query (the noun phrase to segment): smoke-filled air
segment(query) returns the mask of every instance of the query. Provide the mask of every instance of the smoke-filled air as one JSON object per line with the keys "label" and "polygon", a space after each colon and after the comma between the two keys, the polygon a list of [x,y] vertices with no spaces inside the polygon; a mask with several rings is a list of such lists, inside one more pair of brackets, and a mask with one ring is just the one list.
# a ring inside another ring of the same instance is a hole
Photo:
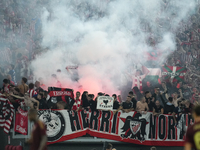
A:
{"label": "smoke-filled air", "polygon": [[[120,95],[120,91],[127,87],[128,83],[132,83],[132,75],[143,66],[150,68],[160,67],[166,60],[167,56],[173,53],[176,48],[176,35],[182,22],[187,22],[190,16],[196,13],[195,0],[179,0],[175,1],[169,0],[54,0],[48,1],[44,0],[42,1],[30,1],[28,2],[16,1],[16,14],[11,13],[11,17],[17,15],[21,16],[23,24],[26,28],[26,22],[23,22],[23,17],[33,21],[36,15],[39,21],[38,23],[36,18],[36,26],[42,26],[38,29],[34,29],[38,36],[36,42],[42,50],[34,58],[29,64],[28,74],[33,74],[33,79],[40,81],[41,85],[45,85],[44,89],[50,86],[54,86],[67,88],[71,88],[75,90],[83,91],[87,90],[91,93],[96,93],[101,92],[109,94],[115,93]],[[19,46],[24,45],[24,41],[30,37],[32,32],[28,34],[25,32],[18,36],[21,31],[18,23],[15,29],[17,32],[9,37],[17,38]],[[157,61],[150,61],[151,54],[158,56]],[[23,48],[25,54],[27,50]],[[26,6],[28,9],[23,11]],[[8,11],[12,12],[12,8]],[[27,14],[23,12],[30,12]],[[29,59],[31,54],[29,53]]]}
{"label": "smoke-filled air", "polygon": [[[42,28],[41,29],[41,48],[46,49],[31,62],[30,67],[35,79],[43,83],[47,86],[59,86],[81,91],[86,90],[93,93],[103,92],[109,94],[115,93],[119,94],[123,87],[126,87],[127,83],[132,81],[131,75],[138,69],[141,69],[142,65],[150,68],[155,67],[160,67],[165,61],[167,56],[171,54],[176,48],[176,34],[181,21],[187,21],[189,15],[194,14],[195,6],[194,0],[183,0],[179,1],[157,0],[53,0],[44,3],[36,9],[40,16]],[[149,61],[148,54],[159,55],[159,59],[155,62]]]}

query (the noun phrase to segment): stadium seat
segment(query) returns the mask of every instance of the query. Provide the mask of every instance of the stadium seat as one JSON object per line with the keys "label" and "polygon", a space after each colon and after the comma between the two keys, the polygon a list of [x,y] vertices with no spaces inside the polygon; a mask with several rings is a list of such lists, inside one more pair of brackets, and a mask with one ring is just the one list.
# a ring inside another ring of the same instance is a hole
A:
{"label": "stadium seat", "polygon": [[8,150],[9,145],[6,145],[5,148],[5,150]]}
{"label": "stadium seat", "polygon": [[21,146],[16,146],[10,145],[6,145],[5,148],[5,150],[23,150],[23,147]]}
{"label": "stadium seat", "polygon": [[12,150],[12,149],[14,146],[13,145],[9,145],[7,148],[9,148],[6,150]]}
{"label": "stadium seat", "polygon": [[16,146],[16,149],[14,150],[23,150],[23,147],[21,146]]}
{"label": "stadium seat", "polygon": [[16,146],[13,146],[11,150],[16,150]]}

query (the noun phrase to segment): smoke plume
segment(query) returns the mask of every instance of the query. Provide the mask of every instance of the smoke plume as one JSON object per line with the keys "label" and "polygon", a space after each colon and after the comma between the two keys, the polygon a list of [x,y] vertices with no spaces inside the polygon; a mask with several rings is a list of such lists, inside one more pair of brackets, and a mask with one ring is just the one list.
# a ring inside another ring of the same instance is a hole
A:
{"label": "smoke plume", "polygon": [[[42,31],[42,47],[49,50],[43,53],[32,62],[31,67],[37,80],[42,77],[43,82],[49,86],[57,86],[59,80],[62,87],[68,88],[72,88],[76,90],[88,90],[90,93],[105,92],[109,94],[118,93],[131,79],[130,74],[133,75],[135,71],[135,66],[150,65],[147,67],[159,67],[165,60],[168,55],[176,49],[176,31],[178,30],[179,24],[183,19],[187,20],[188,15],[195,9],[195,5],[194,0],[171,1],[165,0],[96,0],[52,0],[41,9]],[[156,64],[147,64],[146,52],[155,51],[155,47],[161,54]],[[64,69],[68,66],[78,66],[78,69],[68,69]],[[56,72],[57,69],[61,69],[60,73]],[[56,74],[56,77],[52,77],[52,74]]]}

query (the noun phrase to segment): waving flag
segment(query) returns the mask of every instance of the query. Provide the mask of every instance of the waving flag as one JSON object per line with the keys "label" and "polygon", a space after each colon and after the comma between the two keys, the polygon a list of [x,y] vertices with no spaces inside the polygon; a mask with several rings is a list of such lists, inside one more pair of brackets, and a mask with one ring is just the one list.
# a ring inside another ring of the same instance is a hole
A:
{"label": "waving flag", "polygon": [[7,98],[1,97],[0,98],[0,127],[4,128],[4,132],[8,134],[10,130],[11,123],[14,115],[14,108],[12,104]]}
{"label": "waving flag", "polygon": [[187,69],[182,67],[172,66],[164,66],[163,69],[162,75],[165,76],[166,81],[168,79],[173,79],[173,82],[178,81],[183,81],[185,73],[186,73]]}
{"label": "waving flag", "polygon": [[159,68],[148,68],[149,71],[145,78],[145,81],[148,82],[149,82],[154,85],[159,84],[159,79],[161,76],[161,69]]}

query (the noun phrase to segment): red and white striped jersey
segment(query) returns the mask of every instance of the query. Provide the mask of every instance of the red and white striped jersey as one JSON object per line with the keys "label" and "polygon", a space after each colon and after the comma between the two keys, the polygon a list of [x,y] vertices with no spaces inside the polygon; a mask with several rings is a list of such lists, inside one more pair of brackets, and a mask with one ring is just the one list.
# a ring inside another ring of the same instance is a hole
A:
{"label": "red and white striped jersey", "polygon": [[145,77],[145,75],[141,75],[139,76],[134,76],[133,79],[132,88],[136,86],[137,86],[140,91],[142,91],[142,81]]}
{"label": "red and white striped jersey", "polygon": [[80,106],[81,104],[82,106],[82,100],[80,99],[76,100],[75,98],[75,102],[72,108],[72,110],[76,111]]}
{"label": "red and white striped jersey", "polygon": [[10,85],[5,86],[7,85],[3,85],[3,88],[5,89],[3,89],[5,93],[9,93],[10,91]]}
{"label": "red and white striped jersey", "polygon": [[3,127],[4,128],[4,132],[8,134],[10,130],[10,128],[14,114],[14,108],[12,104],[8,99],[4,97],[0,97],[0,103],[4,104],[2,105],[3,107],[1,108],[1,112],[2,112],[0,116],[0,127]]}
{"label": "red and white striped jersey", "polygon": [[33,89],[29,89],[27,92],[29,93],[29,97],[32,98],[34,94],[35,95],[38,93]]}

